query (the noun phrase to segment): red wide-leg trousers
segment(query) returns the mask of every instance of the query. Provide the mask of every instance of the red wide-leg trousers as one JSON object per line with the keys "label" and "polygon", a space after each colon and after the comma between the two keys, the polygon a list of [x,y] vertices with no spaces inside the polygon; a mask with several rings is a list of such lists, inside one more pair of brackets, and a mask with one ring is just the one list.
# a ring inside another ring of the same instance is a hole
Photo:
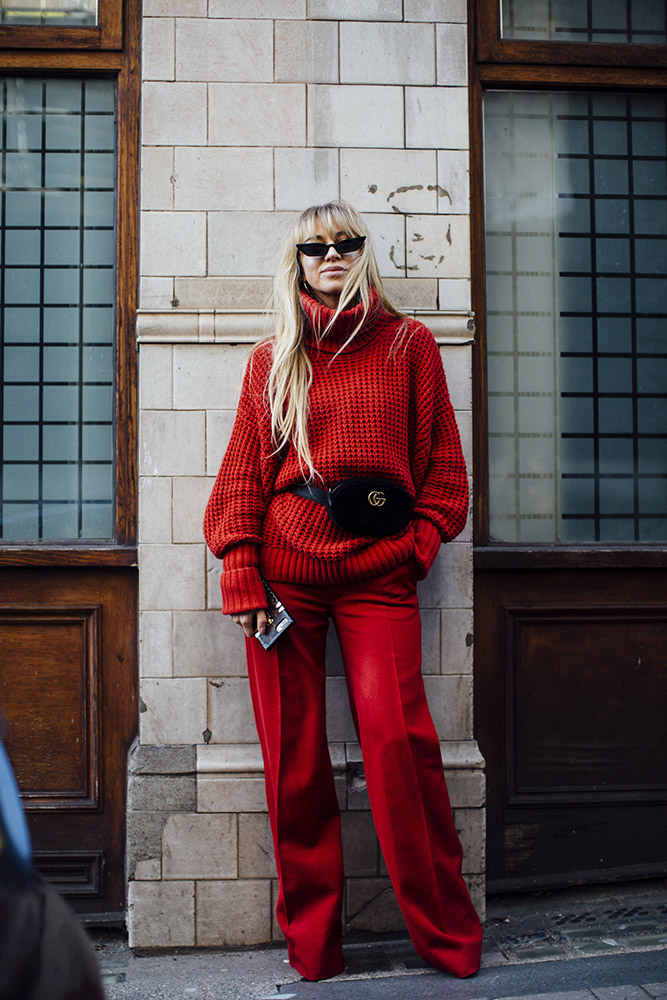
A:
{"label": "red wide-leg trousers", "polygon": [[438,739],[427,705],[421,671],[421,639],[415,565],[412,560],[380,578],[347,585],[308,585],[272,582],[272,586],[296,622],[268,652],[254,639],[247,639],[249,675],[255,716],[264,758],[267,799],[279,880],[277,919],[287,941],[290,964],[309,980],[328,978],[343,970],[342,931],[343,864],[339,812],[327,742],[325,719],[325,642],[329,615],[333,618],[342,651],[352,714],[359,737],[373,817],[389,875],[416,951],[429,964],[460,977],[474,973],[480,965],[481,927],[461,874],[462,851],[454,825],[444,778]]}

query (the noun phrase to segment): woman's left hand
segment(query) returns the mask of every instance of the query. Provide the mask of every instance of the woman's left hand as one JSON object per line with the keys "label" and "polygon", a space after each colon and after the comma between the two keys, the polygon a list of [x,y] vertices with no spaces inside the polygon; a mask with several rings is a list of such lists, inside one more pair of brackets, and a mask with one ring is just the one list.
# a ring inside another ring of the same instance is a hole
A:
{"label": "woman's left hand", "polygon": [[268,618],[266,609],[255,609],[250,611],[230,615],[233,621],[242,626],[247,637],[253,637],[256,632],[265,633]]}

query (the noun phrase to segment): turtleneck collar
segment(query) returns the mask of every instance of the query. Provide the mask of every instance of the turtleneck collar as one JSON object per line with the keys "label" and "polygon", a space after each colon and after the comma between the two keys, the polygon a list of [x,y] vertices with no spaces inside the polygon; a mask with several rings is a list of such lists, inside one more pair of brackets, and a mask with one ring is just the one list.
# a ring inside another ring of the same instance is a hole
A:
{"label": "turtleneck collar", "polygon": [[[306,337],[309,343],[317,344],[320,351],[335,354],[350,336],[363,317],[363,302],[341,312],[330,329],[322,339],[317,338],[325,331],[336,311],[316,300],[303,289],[300,294],[302,307],[309,321]],[[381,323],[383,311],[380,305],[378,293],[371,287],[370,294],[369,310],[364,323],[352,342],[345,348],[346,352],[357,350],[372,339]]]}

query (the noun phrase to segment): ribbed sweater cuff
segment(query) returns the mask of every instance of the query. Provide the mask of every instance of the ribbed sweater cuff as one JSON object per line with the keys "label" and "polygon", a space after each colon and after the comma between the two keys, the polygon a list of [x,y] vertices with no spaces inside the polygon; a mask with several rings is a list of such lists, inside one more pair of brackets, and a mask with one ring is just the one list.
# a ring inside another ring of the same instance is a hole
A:
{"label": "ribbed sweater cuff", "polygon": [[222,605],[223,614],[235,614],[266,607],[266,594],[257,565],[257,546],[250,544],[241,544],[231,549],[224,555],[221,579]]}
{"label": "ribbed sweater cuff", "polygon": [[435,525],[427,519],[418,517],[414,520],[415,542],[415,548],[414,555],[419,567],[418,579],[424,579],[430,570],[440,548],[442,540],[439,532]]}

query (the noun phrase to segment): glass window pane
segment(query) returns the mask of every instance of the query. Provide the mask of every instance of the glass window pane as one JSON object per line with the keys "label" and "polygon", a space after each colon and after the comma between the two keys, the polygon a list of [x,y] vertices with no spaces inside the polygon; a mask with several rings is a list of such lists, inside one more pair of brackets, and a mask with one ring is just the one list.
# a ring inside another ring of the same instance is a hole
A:
{"label": "glass window pane", "polygon": [[0,24],[6,25],[71,26],[95,26],[98,22],[98,7],[97,0],[2,0],[0,11]]}
{"label": "glass window pane", "polygon": [[[7,124],[1,163],[6,186],[0,203],[3,265],[0,275],[0,307],[3,335],[0,398],[3,426],[0,438],[0,541],[113,538],[113,408],[114,394],[115,206],[114,183],[115,136],[115,98],[112,80],[38,79],[0,79],[0,94]],[[105,191],[83,191],[84,177],[92,178]]]}
{"label": "glass window pane", "polygon": [[667,6],[655,0],[591,0],[587,3],[577,0],[501,0],[501,36],[506,39],[542,40],[587,43],[667,44]]}
{"label": "glass window pane", "polygon": [[[508,93],[487,93],[485,100],[487,177],[487,365],[488,373],[490,534],[493,540],[512,542],[622,542],[667,540],[667,460],[664,442],[667,429],[667,230],[653,221],[667,217],[667,157],[664,145],[652,139],[650,161],[645,153],[647,137],[636,125],[659,121],[664,132],[667,121],[667,98],[653,95]],[[535,171],[536,155],[549,169]]]}

